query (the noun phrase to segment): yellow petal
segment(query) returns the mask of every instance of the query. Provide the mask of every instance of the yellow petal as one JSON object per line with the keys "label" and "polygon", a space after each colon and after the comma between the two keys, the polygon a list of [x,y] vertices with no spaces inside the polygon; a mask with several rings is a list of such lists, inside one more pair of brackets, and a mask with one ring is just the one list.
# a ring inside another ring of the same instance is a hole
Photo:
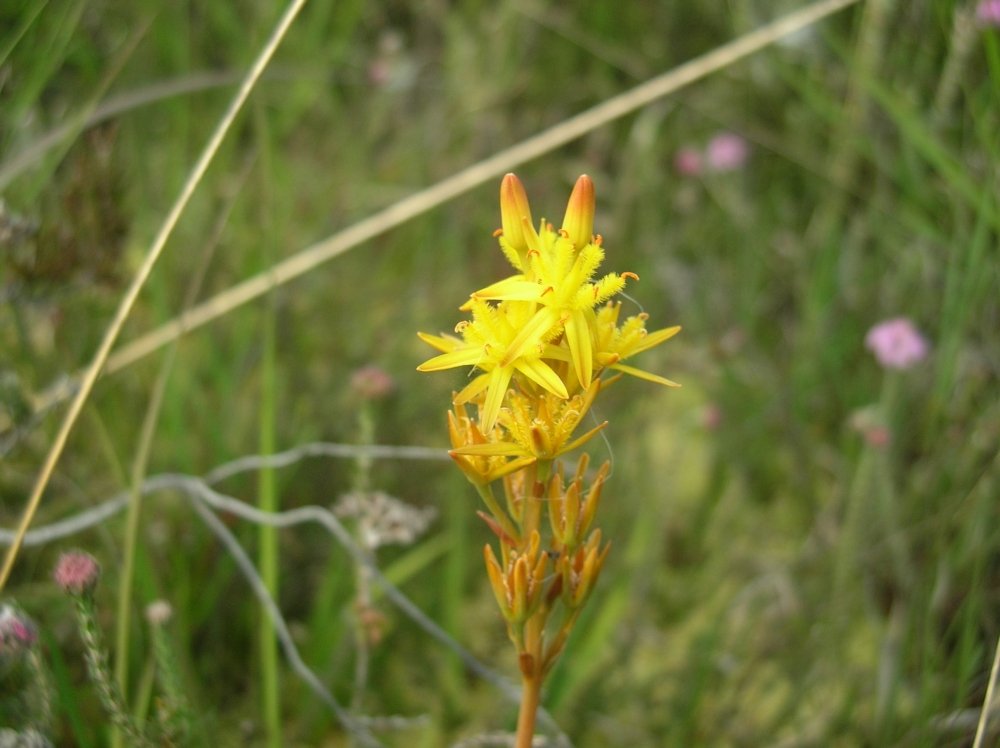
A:
{"label": "yellow petal", "polygon": [[681,326],[675,326],[651,332],[644,336],[639,344],[633,347],[629,352],[629,356],[642,352],[662,343],[676,335],[681,330]]}
{"label": "yellow petal", "polygon": [[590,331],[585,315],[581,312],[574,312],[565,324],[565,336],[570,349],[574,370],[580,383],[584,387],[588,387],[592,379],[593,367],[593,358]]}
{"label": "yellow petal", "polygon": [[502,366],[507,366],[533,346],[542,343],[550,330],[559,320],[557,312],[547,307],[538,310],[534,315],[520,330],[514,340],[510,343],[500,364]]}
{"label": "yellow petal", "polygon": [[488,385],[486,399],[480,414],[480,427],[483,434],[487,434],[492,430],[496,423],[503,400],[513,372],[512,367],[498,366],[490,374],[490,379]]}
{"label": "yellow petal", "polygon": [[589,440],[608,425],[608,421],[604,421],[572,442],[564,446],[560,449],[560,453],[564,453],[572,451]]}
{"label": "yellow petal", "polygon": [[490,376],[489,374],[481,374],[475,378],[458,393],[453,398],[453,405],[460,405],[469,402],[487,388]]}
{"label": "yellow petal", "polygon": [[680,387],[680,384],[666,378],[629,366],[622,364],[613,364],[610,368],[614,369],[641,379],[671,387]]}
{"label": "yellow petal", "polygon": [[482,444],[467,445],[453,449],[448,453],[454,455],[477,456],[495,456],[510,457],[524,455],[524,450],[517,445],[511,442],[491,442]]}
{"label": "yellow petal", "polygon": [[515,363],[515,368],[534,382],[557,396],[564,399],[568,398],[568,393],[564,383],[552,368],[539,359],[532,359],[528,360],[522,360]]}
{"label": "yellow petal", "polygon": [[472,298],[479,299],[521,301],[537,301],[546,289],[537,283],[524,280],[522,276],[514,276],[491,285],[472,294]]}
{"label": "yellow petal", "polygon": [[471,365],[475,365],[480,362],[483,356],[483,351],[479,348],[466,348],[446,353],[432,358],[424,362],[417,367],[418,371],[426,372],[431,371],[437,371],[462,366]]}
{"label": "yellow petal", "polygon": [[[494,481],[530,465],[538,461],[534,455],[523,456],[508,461],[497,467],[491,468],[488,474],[489,482]],[[516,533],[508,532],[512,537],[516,537]]]}
{"label": "yellow petal", "polygon": [[572,359],[570,353],[564,347],[551,344],[545,344],[541,358],[550,359],[569,363]]}
{"label": "yellow petal", "polygon": [[435,335],[419,332],[417,334],[420,339],[438,350],[446,353],[453,351],[464,342],[457,337]]}

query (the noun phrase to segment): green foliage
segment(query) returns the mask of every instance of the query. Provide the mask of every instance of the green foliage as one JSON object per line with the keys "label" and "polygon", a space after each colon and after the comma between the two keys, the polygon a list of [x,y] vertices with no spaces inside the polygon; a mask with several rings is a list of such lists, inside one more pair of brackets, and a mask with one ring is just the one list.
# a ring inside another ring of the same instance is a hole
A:
{"label": "green foliage", "polygon": [[[970,743],[970,727],[945,728],[946,717],[980,708],[1000,627],[997,445],[1000,441],[998,369],[1000,33],[992,28],[953,34],[953,14],[967,3],[869,2],[518,169],[535,205],[559,205],[580,172],[594,178],[608,270],[637,272],[628,294],[660,325],[682,324],[682,335],[636,364],[684,384],[677,393],[626,380],[609,389],[602,408],[616,411],[606,438],[615,469],[603,496],[601,524],[614,546],[593,598],[542,700],[575,745],[937,745]],[[469,164],[757,26],[778,3],[625,3],[600,0],[576,12],[532,2],[425,4],[341,2],[308,5],[209,171],[125,328],[130,340],[182,312],[205,264],[201,300]],[[52,382],[87,363],[119,297],[232,91],[280,12],[272,3],[61,3],[21,0],[0,9],[0,172],[5,210],[0,242],[0,438],[31,422],[31,406]],[[43,525],[126,489],[155,379],[169,370],[145,473],[202,473],[235,457],[314,441],[356,442],[359,406],[349,380],[356,368],[375,362],[395,378],[395,392],[370,406],[377,443],[444,447],[444,406],[463,376],[420,377],[414,368],[427,354],[414,332],[449,327],[467,289],[508,272],[490,234],[499,224],[495,180],[413,220],[183,338],[171,365],[160,351],[99,382],[35,522]],[[158,596],[171,602],[170,641],[180,682],[202,732],[219,745],[261,744],[260,606],[228,554],[182,499],[160,494],[142,500],[132,612]],[[516,676],[478,553],[489,532],[477,523],[474,493],[447,463],[378,460],[371,487],[439,511],[436,527],[411,547],[380,549],[377,559],[411,599],[483,662]],[[515,707],[373,589],[382,635],[370,648],[365,713],[429,717],[385,738],[387,745],[439,745],[512,726]],[[355,578],[349,557],[324,533],[304,526],[276,532],[279,601],[305,660],[343,704],[355,696]],[[56,696],[57,744],[105,745],[110,731],[87,677],[68,609],[46,586],[57,545],[25,549],[7,589],[40,625]],[[258,482],[250,473],[226,480],[219,489],[252,504],[329,505],[354,485],[352,461],[311,457]],[[52,413],[25,431],[0,468],[0,525],[12,528],[57,424]],[[331,742],[342,728],[281,659],[279,696],[285,744]],[[883,371],[863,343],[872,324],[908,315],[931,341],[930,357],[906,371]],[[105,567],[96,618],[110,642],[126,524],[122,515],[64,542],[93,551]],[[673,164],[680,147],[702,147],[723,129],[747,138],[751,154],[742,168],[685,176]],[[152,644],[137,621],[131,628],[128,704],[153,707],[139,695]],[[154,93],[93,127],[81,124],[108,96]],[[256,557],[259,529],[235,519],[232,529]],[[164,82],[190,84],[183,93],[155,95]],[[40,150],[47,132],[69,125],[63,138]]]}

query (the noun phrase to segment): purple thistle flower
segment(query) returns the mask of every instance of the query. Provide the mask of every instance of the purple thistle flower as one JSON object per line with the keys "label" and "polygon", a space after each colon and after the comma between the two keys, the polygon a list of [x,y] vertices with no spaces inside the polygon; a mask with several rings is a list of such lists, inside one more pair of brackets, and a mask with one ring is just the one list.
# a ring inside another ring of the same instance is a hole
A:
{"label": "purple thistle flower", "polygon": [[706,160],[709,168],[716,172],[724,172],[737,170],[745,164],[749,156],[749,146],[744,138],[734,133],[728,132],[722,132],[713,137],[709,142],[706,148]]}
{"label": "purple thistle flower", "polygon": [[703,161],[701,153],[697,149],[690,147],[682,147],[676,153],[674,159],[674,168],[680,174],[686,176],[695,176],[700,174],[703,170]]}
{"label": "purple thistle flower", "polygon": [[375,400],[382,399],[390,395],[397,385],[391,375],[377,365],[371,364],[357,369],[351,374],[350,383],[352,391],[360,398],[366,400]]}
{"label": "purple thistle flower", "polygon": [[64,591],[73,595],[80,595],[91,591],[96,584],[100,575],[100,566],[94,557],[88,553],[81,551],[71,551],[61,555],[54,572],[54,579],[57,585]]}
{"label": "purple thistle flower", "polygon": [[905,316],[884,321],[871,328],[865,338],[865,346],[872,351],[878,361],[884,368],[906,370],[925,358],[929,351],[929,344],[910,319]]}

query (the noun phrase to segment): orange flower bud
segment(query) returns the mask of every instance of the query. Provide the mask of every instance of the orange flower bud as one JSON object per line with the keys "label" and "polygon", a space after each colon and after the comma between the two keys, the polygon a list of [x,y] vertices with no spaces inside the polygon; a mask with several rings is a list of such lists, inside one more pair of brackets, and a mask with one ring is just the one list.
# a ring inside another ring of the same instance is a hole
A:
{"label": "orange flower bud", "polygon": [[557,475],[552,478],[549,488],[549,517],[554,539],[568,550],[573,551],[577,544],[577,527],[580,509],[580,481],[576,480],[570,483],[568,487],[564,487],[561,476]]}
{"label": "orange flower bud", "polygon": [[492,589],[501,612],[509,621],[512,617],[510,591],[507,585],[505,576],[502,571],[491,546],[487,543],[484,547],[484,558]]}
{"label": "orange flower bud", "polygon": [[598,528],[591,534],[585,545],[581,546],[572,556],[568,555],[561,560],[561,570],[563,579],[562,596],[563,603],[571,610],[581,607],[589,596],[596,582],[611,545],[606,545],[601,550],[601,532]]}
{"label": "orange flower bud", "polygon": [[576,249],[580,249],[592,241],[596,201],[594,184],[588,175],[581,175],[578,179],[570,196],[563,221],[562,228]]}
{"label": "orange flower bud", "polygon": [[522,258],[528,250],[528,243],[525,233],[525,224],[531,231],[532,220],[529,203],[523,184],[513,173],[507,173],[501,182],[500,200],[503,237],[506,243]]}
{"label": "orange flower bud", "polygon": [[578,524],[578,537],[585,535],[588,531],[592,523],[599,505],[602,491],[604,483],[610,471],[610,462],[606,461],[599,470],[592,483],[589,491],[583,504],[583,509]]}
{"label": "orange flower bud", "polygon": [[525,556],[519,556],[513,563],[508,579],[512,594],[511,615],[511,620],[517,622],[524,621],[528,616],[529,596],[531,579],[527,560]]}

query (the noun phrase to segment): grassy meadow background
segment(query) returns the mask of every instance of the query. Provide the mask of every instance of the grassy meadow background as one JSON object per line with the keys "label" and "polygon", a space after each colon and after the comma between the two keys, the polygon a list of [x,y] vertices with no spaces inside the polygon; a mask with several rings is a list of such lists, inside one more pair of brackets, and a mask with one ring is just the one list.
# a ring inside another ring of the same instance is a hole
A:
{"label": "grassy meadow background", "polygon": [[[543,704],[575,746],[971,746],[1000,630],[999,402],[1000,29],[974,20],[974,2],[869,0],[518,168],[536,216],[559,220],[577,174],[593,177],[608,270],[637,272],[624,309],[648,311],[651,329],[680,323],[683,333],[636,364],[684,384],[678,391],[631,379],[609,389],[595,407],[610,424],[593,457],[615,461],[600,517],[614,547],[594,597],[545,693]],[[293,253],[473,163],[807,3],[783,1],[625,3],[596,0],[574,9],[533,0],[410,3],[313,0],[298,18],[214,161],[126,324],[126,343]],[[0,241],[0,526],[14,528],[66,405],[33,415],[52,385],[89,363],[118,302],[240,79],[283,10],[277,3],[13,1],[0,6],[0,192],[6,205]],[[452,329],[468,293],[509,272],[491,234],[500,223],[497,178],[397,227],[99,381],[70,439],[33,526],[72,516],[161,472],[198,476],[241,456],[282,451],[311,442],[446,447],[445,412],[463,373],[418,374],[414,367],[432,353],[415,335]],[[75,536],[24,549],[3,594],[34,618],[54,689],[52,737],[56,745],[108,746],[112,731],[86,675],[70,602],[50,580],[59,552],[82,547],[103,563],[97,610],[113,666],[123,661],[130,709],[145,715],[155,702],[145,605],[162,598],[174,609],[166,630],[194,713],[191,745],[350,745],[350,736],[275,650],[258,601],[226,548],[178,492],[147,495],[132,533],[123,513]],[[517,706],[373,587],[368,606],[355,605],[362,576],[343,547],[315,525],[264,533],[256,524],[219,514],[272,584],[302,659],[340,702],[369,717],[405,717],[377,733],[386,746],[482,745],[513,726]],[[481,546],[490,539],[472,489],[446,460],[378,459],[373,466],[321,455],[224,479],[217,490],[262,507],[330,506],[348,491],[368,487],[437,513],[416,542],[379,549],[376,562],[404,594],[480,661],[513,681],[517,669],[482,568]],[[883,369],[864,343],[871,326],[897,316],[910,317],[931,345],[927,358],[903,371]],[[721,132],[746,140],[747,160],[728,169],[679,170],[677,153],[704,147]],[[392,394],[367,403],[350,384],[357,369],[373,364],[393,377]],[[111,100],[119,109],[83,126]],[[131,622],[120,648],[121,614]],[[19,728],[16,708],[0,716]]]}

